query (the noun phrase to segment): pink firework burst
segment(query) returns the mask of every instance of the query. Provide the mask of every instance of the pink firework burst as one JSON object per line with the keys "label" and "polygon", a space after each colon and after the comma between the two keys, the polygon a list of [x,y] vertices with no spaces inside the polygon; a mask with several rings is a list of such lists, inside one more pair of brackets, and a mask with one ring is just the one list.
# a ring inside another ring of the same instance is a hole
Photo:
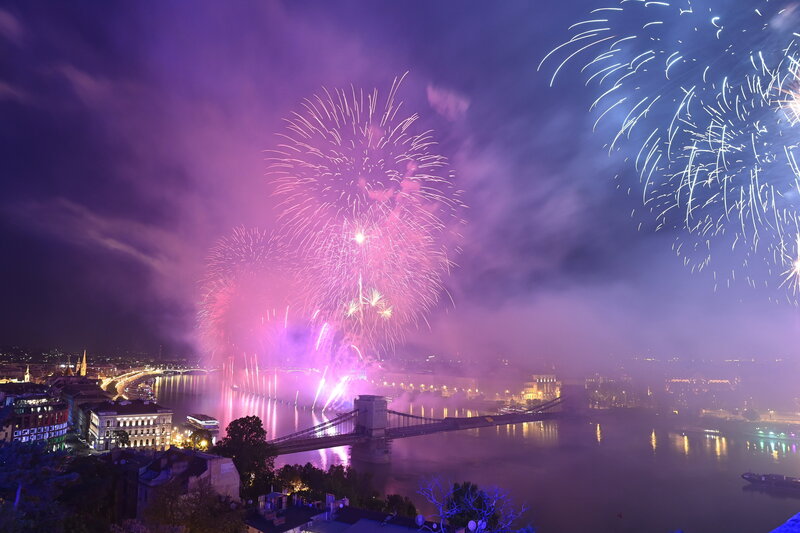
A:
{"label": "pink firework burst", "polygon": [[380,98],[377,89],[367,93],[357,89],[327,91],[303,102],[303,111],[291,115],[279,149],[270,158],[269,169],[281,207],[282,238],[297,254],[306,306],[319,311],[319,320],[335,323],[352,339],[375,356],[399,340],[408,327],[421,323],[444,291],[444,282],[451,266],[451,257],[456,253],[463,206],[447,159],[436,152],[432,132],[418,127],[418,114],[404,114],[397,94],[402,78],[395,80],[385,100]]}

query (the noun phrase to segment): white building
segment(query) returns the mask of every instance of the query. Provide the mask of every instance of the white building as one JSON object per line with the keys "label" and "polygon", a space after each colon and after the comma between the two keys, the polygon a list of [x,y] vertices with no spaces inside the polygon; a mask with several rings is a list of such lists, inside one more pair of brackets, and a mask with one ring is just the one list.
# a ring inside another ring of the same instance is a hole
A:
{"label": "white building", "polygon": [[560,396],[561,392],[561,383],[554,374],[533,374],[530,382],[525,382],[523,393],[523,400],[528,401],[550,401]]}
{"label": "white building", "polygon": [[126,433],[131,448],[147,448],[159,450],[165,450],[170,446],[172,427],[172,410],[152,402],[139,400],[131,401],[104,402],[92,405],[89,412],[88,442],[93,449],[100,451],[106,451],[121,445],[120,440],[125,437],[120,432]]}

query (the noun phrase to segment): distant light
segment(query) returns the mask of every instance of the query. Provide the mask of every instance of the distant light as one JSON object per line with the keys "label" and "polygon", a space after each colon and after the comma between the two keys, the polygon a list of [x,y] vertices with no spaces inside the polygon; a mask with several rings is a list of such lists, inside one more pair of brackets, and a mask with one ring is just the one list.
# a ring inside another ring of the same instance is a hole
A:
{"label": "distant light", "polygon": [[354,239],[357,244],[362,244],[365,242],[366,238],[365,234],[360,231],[355,234]]}

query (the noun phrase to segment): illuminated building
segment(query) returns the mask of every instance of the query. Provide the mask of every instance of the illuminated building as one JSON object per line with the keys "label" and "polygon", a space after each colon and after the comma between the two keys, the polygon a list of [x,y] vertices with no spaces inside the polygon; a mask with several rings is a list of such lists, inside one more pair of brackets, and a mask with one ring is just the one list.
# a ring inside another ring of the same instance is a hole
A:
{"label": "illuminated building", "polygon": [[32,381],[30,371],[30,365],[28,364],[23,375],[19,377],[20,368],[16,365],[4,367],[0,370],[0,384],[9,383],[28,383]]}
{"label": "illuminated building", "polygon": [[85,377],[87,373],[87,355],[86,350],[84,350],[83,357],[82,361],[79,366],[79,372],[78,372],[80,376]]}
{"label": "illuminated building", "polygon": [[46,386],[29,383],[7,383],[0,385],[0,432],[0,442],[46,442],[48,449],[52,451],[64,448],[64,441],[67,430],[68,409],[65,403],[53,395]]}
{"label": "illuminated building", "polygon": [[477,379],[468,377],[447,375],[439,373],[415,373],[393,372],[380,372],[368,377],[368,381],[377,387],[390,390],[398,390],[431,393],[447,397],[457,394],[463,394],[470,398],[480,396],[481,392]]}
{"label": "illuminated building", "polygon": [[186,425],[187,429],[192,432],[196,430],[203,430],[208,431],[211,435],[211,444],[215,444],[219,433],[219,421],[207,415],[201,414],[191,414],[186,417],[187,422]]}
{"label": "illuminated building", "polygon": [[707,379],[702,377],[695,376],[693,377],[675,377],[667,379],[665,385],[665,390],[671,398],[671,405],[678,407],[701,409],[734,409],[740,407],[740,400],[736,394],[739,384],[739,378],[730,379],[720,378]]}
{"label": "illuminated building", "polygon": [[585,380],[585,387],[589,402],[589,407],[593,409],[632,408],[650,407],[652,403],[650,397],[645,390],[634,385],[630,377],[624,376],[617,378],[606,377],[598,374]]}
{"label": "illuminated building", "polygon": [[557,380],[556,376],[552,374],[534,374],[529,382],[524,383],[523,398],[526,402],[549,401],[554,399],[560,396],[561,382]]}
{"label": "illuminated building", "polygon": [[61,397],[68,405],[68,422],[70,430],[75,430],[80,437],[87,438],[88,430],[88,417],[86,412],[82,407],[90,403],[95,404],[104,402],[112,399],[113,395],[105,391],[100,387],[101,381],[100,379],[86,377],[87,368],[86,363],[86,356],[85,351],[83,360],[79,365],[79,375],[68,374],[64,375],[52,375],[45,382],[50,386],[54,393]]}
{"label": "illuminated building", "polygon": [[121,445],[120,439],[125,437],[120,432],[126,432],[130,447],[163,450],[169,447],[172,429],[172,410],[149,401],[135,400],[131,401],[108,401],[88,406],[89,421],[88,434],[88,442],[93,449],[100,451],[105,451]]}
{"label": "illuminated building", "polygon": [[85,414],[81,409],[82,406],[90,403],[101,403],[113,399],[113,395],[101,389],[99,385],[99,380],[77,377],[79,379],[65,382],[59,382],[58,387],[56,389],[60,397],[67,403],[69,413],[68,420],[70,428],[77,430],[78,434],[85,438],[88,428],[88,424],[86,420]]}

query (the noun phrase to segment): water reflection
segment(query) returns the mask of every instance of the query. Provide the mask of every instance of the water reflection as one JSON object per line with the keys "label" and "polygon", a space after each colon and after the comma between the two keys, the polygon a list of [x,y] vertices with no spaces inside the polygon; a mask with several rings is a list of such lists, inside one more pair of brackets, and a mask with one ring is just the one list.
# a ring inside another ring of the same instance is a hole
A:
{"label": "water reflection", "polygon": [[792,442],[791,443],[779,440],[767,439],[760,438],[746,441],[745,446],[749,452],[766,455],[770,456],[774,461],[778,461],[781,457],[794,456],[798,455],[798,447],[796,443]]}
{"label": "water reflection", "polygon": [[742,491],[745,493],[758,493],[765,494],[771,497],[783,499],[800,499],[800,491],[792,488],[784,488],[747,484],[742,487]]}
{"label": "water reflection", "polygon": [[[178,425],[184,423],[186,415],[193,413],[203,413],[218,419],[223,429],[234,419],[245,416],[256,415],[262,419],[269,438],[285,435],[327,421],[328,417],[291,404],[234,389],[223,383],[214,375],[177,375],[158,377],[154,385],[154,393],[160,403],[174,410],[174,424]],[[317,466],[325,468],[333,464],[348,464],[349,460],[347,447],[330,449],[289,455],[279,458],[278,464],[311,462]]]}
{"label": "water reflection", "polygon": [[[261,417],[270,437],[285,435],[327,421],[329,417],[289,403],[233,389],[213,375],[179,375],[157,377],[153,389],[156,396],[161,403],[174,409],[176,426],[183,422],[187,414],[198,412],[218,418],[223,429],[232,419],[253,414]],[[549,447],[577,443],[590,437],[596,444],[606,444],[607,439],[629,438],[629,433],[610,434],[606,423],[594,422],[585,429],[591,429],[591,438],[586,430],[565,433],[559,438],[559,423],[555,421],[539,421],[506,426],[468,430],[460,433],[476,438],[490,433],[495,439],[524,441],[536,446]],[[722,461],[729,456],[730,437],[717,434],[692,433],[667,431],[668,449],[661,447],[663,436],[654,428],[641,427],[637,442],[652,454],[675,453],[684,457],[704,455]],[[775,462],[785,457],[798,455],[798,446],[795,442],[768,437],[739,439],[739,449],[751,454],[761,455]],[[391,406],[396,410],[419,416],[434,418],[478,416],[478,412],[471,408],[425,404],[419,400],[402,406]],[[287,460],[294,461],[309,461],[320,466],[348,463],[347,447],[300,454]],[[274,376],[269,376],[267,381],[276,385]]]}
{"label": "water reflection", "polygon": [[[399,440],[392,443],[392,458],[379,490],[415,496],[420,482],[435,473],[446,479],[468,479],[486,486],[498,484],[537,512],[524,518],[545,531],[673,531],[679,528],[710,533],[734,531],[767,531],[796,512],[796,500],[757,494],[751,489],[743,489],[742,471],[800,475],[800,460],[795,443],[753,436],[711,435],[695,432],[684,434],[660,420],[633,420],[599,417],[593,420],[551,420]],[[218,417],[223,427],[236,417],[255,414],[262,418],[271,437],[288,434],[321,423],[327,418],[300,407],[224,387],[213,375],[158,378],[154,388],[160,402],[174,409],[176,423],[193,411]],[[321,468],[349,462],[347,447],[282,457],[278,464],[310,462]],[[475,415],[473,410],[438,404],[427,405],[418,400],[414,405],[391,406],[395,410],[437,418]],[[670,498],[669,513],[663,513],[663,499],[653,497],[653,487]],[[629,525],[620,528],[616,512],[622,512]],[[576,502],[586,502],[582,513],[574,513]],[[697,511],[701,501],[704,512]]]}
{"label": "water reflection", "polygon": [[715,453],[718,458],[722,458],[727,456],[727,438],[723,436],[714,436],[715,444]]}

